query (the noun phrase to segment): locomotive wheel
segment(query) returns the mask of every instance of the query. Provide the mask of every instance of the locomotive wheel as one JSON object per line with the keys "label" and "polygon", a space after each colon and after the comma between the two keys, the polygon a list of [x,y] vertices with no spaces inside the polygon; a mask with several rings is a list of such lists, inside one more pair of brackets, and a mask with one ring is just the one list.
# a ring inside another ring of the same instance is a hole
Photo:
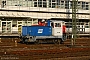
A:
{"label": "locomotive wheel", "polygon": [[60,44],[64,44],[64,43],[61,39]]}
{"label": "locomotive wheel", "polygon": [[55,39],[57,40],[54,40],[55,45],[56,44],[60,44],[60,40],[59,39]]}
{"label": "locomotive wheel", "polygon": [[39,40],[36,40],[35,44],[39,44]]}
{"label": "locomotive wheel", "polygon": [[58,39],[58,43],[59,45],[61,41]]}
{"label": "locomotive wheel", "polygon": [[22,41],[20,41],[23,45],[25,42],[24,38]]}

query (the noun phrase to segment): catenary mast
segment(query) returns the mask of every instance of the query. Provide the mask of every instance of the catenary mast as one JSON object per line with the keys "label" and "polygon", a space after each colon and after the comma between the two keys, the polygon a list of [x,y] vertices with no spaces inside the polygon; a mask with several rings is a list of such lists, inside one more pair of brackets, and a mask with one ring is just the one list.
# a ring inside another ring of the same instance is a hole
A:
{"label": "catenary mast", "polygon": [[77,10],[77,6],[78,0],[72,0],[72,34],[71,45],[74,46],[75,44],[76,37],[77,29],[76,25],[78,24],[76,23],[77,19],[76,14]]}

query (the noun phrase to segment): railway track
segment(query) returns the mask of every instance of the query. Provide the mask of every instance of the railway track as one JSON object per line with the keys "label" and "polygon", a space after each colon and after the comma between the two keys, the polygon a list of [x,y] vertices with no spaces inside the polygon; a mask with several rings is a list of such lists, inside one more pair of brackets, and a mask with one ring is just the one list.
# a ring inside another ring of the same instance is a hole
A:
{"label": "railway track", "polygon": [[[3,43],[0,43],[0,59],[4,60],[7,59],[11,59],[15,60],[13,59],[19,60],[23,60],[21,59],[26,60],[37,60],[35,59],[40,60],[44,60],[42,59],[49,60],[47,59],[56,60],[54,59],[59,60],[63,60],[64,59],[65,60],[66,58],[71,59],[75,59],[76,57],[77,60],[80,59],[84,58],[82,59],[86,60],[84,59],[90,60],[90,39],[78,39],[77,38],[75,47],[69,47],[71,44],[70,40],[65,41],[64,44],[58,44],[60,45],[56,44],[51,43],[53,44],[33,44],[35,43],[30,44],[26,45],[28,44],[22,44],[18,42],[21,40],[17,39],[2,39],[1,42]],[[14,42],[17,40],[17,43]],[[16,43],[17,45],[18,46],[15,45]],[[78,56],[78,59],[77,58]]]}
{"label": "railway track", "polygon": [[[18,49],[20,50],[8,50],[1,52],[0,51],[0,55],[2,52],[2,56],[1,54],[2,58],[4,56],[12,56],[13,54],[13,56],[18,58],[21,59],[27,59],[25,58],[33,60],[31,59],[44,59],[57,58],[61,58],[74,57],[79,57],[86,56],[90,56],[90,48],[64,48],[62,49],[54,49],[40,50],[28,50],[30,49],[22,50]],[[5,54],[5,52],[6,52],[6,53]]]}

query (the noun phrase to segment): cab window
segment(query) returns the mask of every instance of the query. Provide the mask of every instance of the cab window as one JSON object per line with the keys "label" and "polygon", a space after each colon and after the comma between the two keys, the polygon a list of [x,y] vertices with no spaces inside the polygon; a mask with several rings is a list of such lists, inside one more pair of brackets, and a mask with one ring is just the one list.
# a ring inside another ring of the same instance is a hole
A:
{"label": "cab window", "polygon": [[59,23],[55,23],[55,27],[61,27],[61,24]]}
{"label": "cab window", "polygon": [[54,29],[54,23],[51,23],[51,25]]}

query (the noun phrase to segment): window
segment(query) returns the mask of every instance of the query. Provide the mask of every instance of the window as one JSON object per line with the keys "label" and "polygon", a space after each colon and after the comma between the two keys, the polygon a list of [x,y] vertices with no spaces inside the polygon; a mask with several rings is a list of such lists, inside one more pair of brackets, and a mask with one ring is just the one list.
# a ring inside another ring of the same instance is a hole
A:
{"label": "window", "polygon": [[55,2],[55,0],[52,0],[52,2]]}
{"label": "window", "polygon": [[89,10],[89,5],[86,5],[86,10]]}
{"label": "window", "polygon": [[85,9],[85,2],[82,2],[82,9],[86,10]]}
{"label": "window", "polygon": [[82,9],[87,10],[89,10],[89,3],[87,2],[82,2]]}
{"label": "window", "polygon": [[85,26],[85,28],[89,28],[89,26]]}
{"label": "window", "polygon": [[38,1],[38,7],[42,7],[42,1]]}
{"label": "window", "polygon": [[82,9],[81,2],[78,2],[77,8],[80,9]]}
{"label": "window", "polygon": [[79,28],[80,28],[80,26],[76,26]]}
{"label": "window", "polygon": [[84,25],[84,23],[81,23],[81,25]]}
{"label": "window", "polygon": [[[89,2],[80,2],[82,1],[78,2],[77,8],[79,9],[88,10],[89,10]],[[72,1],[70,1],[70,7],[72,10]],[[65,0],[65,8],[67,8],[66,5],[67,5]],[[62,1],[62,3],[63,3],[63,2]]]}
{"label": "window", "polygon": [[37,2],[34,2],[34,7],[37,7]]}
{"label": "window", "polygon": [[[17,21],[12,21],[12,27],[17,27]],[[18,21],[18,23],[19,23],[19,22]]]}
{"label": "window", "polygon": [[61,1],[61,8],[65,8],[64,1]]}
{"label": "window", "polygon": [[2,7],[3,9],[5,5],[6,7],[6,1],[2,1],[2,5],[1,3]]}
{"label": "window", "polygon": [[60,5],[60,0],[57,0],[57,5]]}
{"label": "window", "polygon": [[55,8],[56,7],[56,3],[52,3],[52,8]]}
{"label": "window", "polygon": [[57,4],[56,0],[49,0],[49,7],[54,8],[56,8],[56,4]]}
{"label": "window", "polygon": [[54,29],[54,23],[51,23],[51,25]]}
{"label": "window", "polygon": [[47,3],[45,2],[43,2],[43,7],[47,7]]}
{"label": "window", "polygon": [[61,24],[59,23],[55,23],[55,27],[61,27]]}
{"label": "window", "polygon": [[51,2],[49,2],[49,7],[51,7]]}
{"label": "window", "polygon": [[86,10],[89,10],[89,3],[86,2]]}
{"label": "window", "polygon": [[60,0],[56,0],[56,8],[60,8]]}
{"label": "window", "polygon": [[70,1],[70,9],[72,9],[72,1]]}
{"label": "window", "polygon": [[65,8],[68,9],[69,9],[69,1],[65,1]]}
{"label": "window", "polygon": [[72,25],[67,25],[66,28],[72,28]]}

